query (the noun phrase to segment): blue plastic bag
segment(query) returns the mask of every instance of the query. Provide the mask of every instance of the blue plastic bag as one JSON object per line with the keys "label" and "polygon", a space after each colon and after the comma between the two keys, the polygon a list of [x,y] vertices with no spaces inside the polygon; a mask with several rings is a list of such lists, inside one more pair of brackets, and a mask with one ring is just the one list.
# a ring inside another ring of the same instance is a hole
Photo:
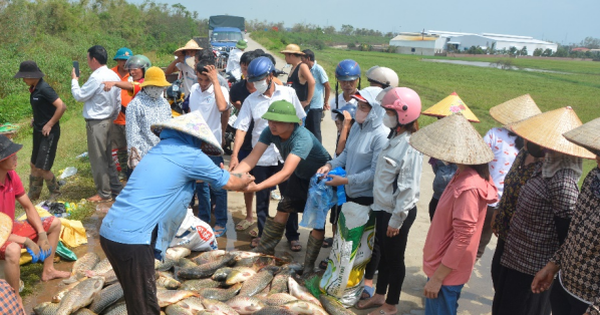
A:
{"label": "blue plastic bag", "polygon": [[[327,186],[326,182],[331,180],[332,178],[328,176],[321,178],[322,174],[315,174],[310,181],[307,201],[303,215],[302,220],[299,225],[303,227],[322,229],[325,227],[326,217],[329,210],[333,205],[340,205],[346,202],[345,190],[343,185],[337,187],[337,194],[333,194],[333,186]],[[336,175],[344,177],[346,176],[346,171],[339,167],[329,172],[328,175]]]}

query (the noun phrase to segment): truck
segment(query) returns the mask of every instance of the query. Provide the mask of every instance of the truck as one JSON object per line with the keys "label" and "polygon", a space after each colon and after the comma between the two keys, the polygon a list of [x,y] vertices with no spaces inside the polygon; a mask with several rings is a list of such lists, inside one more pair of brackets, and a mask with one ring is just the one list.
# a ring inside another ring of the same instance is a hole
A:
{"label": "truck", "polygon": [[243,32],[245,32],[245,18],[243,17],[224,15],[219,15],[215,16],[210,16],[209,21],[209,40],[214,49],[228,51],[236,45],[239,40],[244,39]]}

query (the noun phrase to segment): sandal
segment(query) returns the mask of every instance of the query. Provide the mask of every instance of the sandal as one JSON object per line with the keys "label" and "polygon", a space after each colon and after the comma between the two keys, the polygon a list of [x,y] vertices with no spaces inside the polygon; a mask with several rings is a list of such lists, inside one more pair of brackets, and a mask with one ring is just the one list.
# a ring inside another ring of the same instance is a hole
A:
{"label": "sandal", "polygon": [[216,238],[218,238],[222,236],[226,233],[227,229],[228,228],[224,227],[222,228],[214,228],[214,234]]}
{"label": "sandal", "polygon": [[[370,286],[364,286],[363,293],[362,291],[360,300],[366,300],[372,298],[374,294],[374,287]],[[364,294],[366,294],[369,296],[364,296]]]}
{"label": "sandal", "polygon": [[333,238],[328,238],[323,241],[322,248],[328,248],[332,246],[333,242]]}
{"label": "sandal", "polygon": [[238,231],[243,231],[249,228],[253,223],[254,222],[251,222],[246,219],[245,219],[241,221],[235,226],[235,230]]}
{"label": "sandal", "polygon": [[257,238],[259,233],[258,228],[257,226],[255,227],[248,232],[249,235],[254,238]]}
{"label": "sandal", "polygon": [[328,266],[328,261],[329,260],[325,259],[320,262],[318,267],[323,270],[326,270]]}
{"label": "sandal", "polygon": [[289,243],[290,250],[294,252],[300,252],[302,249],[302,245],[301,245],[299,240],[293,240],[295,241],[291,241],[287,242]]}
{"label": "sandal", "polygon": [[259,244],[260,242],[260,238],[258,237],[251,239],[250,247],[252,248],[256,248]]}

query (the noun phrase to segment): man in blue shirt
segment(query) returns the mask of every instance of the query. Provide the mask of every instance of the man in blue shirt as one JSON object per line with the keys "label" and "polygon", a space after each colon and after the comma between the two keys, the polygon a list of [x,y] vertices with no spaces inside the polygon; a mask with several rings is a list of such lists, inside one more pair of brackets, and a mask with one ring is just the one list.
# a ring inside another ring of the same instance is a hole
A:
{"label": "man in blue shirt", "polygon": [[167,249],[185,216],[187,206],[195,190],[196,180],[201,180],[217,187],[230,190],[242,190],[255,179],[248,174],[231,174],[215,165],[207,155],[220,155],[224,152],[200,113],[196,111],[153,126],[154,132],[160,134],[161,141],[147,153],[134,170],[127,184],[104,219],[100,231],[100,242],[123,288],[128,314],[159,314],[160,310],[156,297],[156,290],[154,268],[154,258],[162,259]]}
{"label": "man in blue shirt", "polygon": [[316,63],[314,52],[308,49],[303,51],[304,55],[301,57],[303,63],[307,64],[315,81],[315,86],[313,96],[309,105],[306,109],[307,111],[307,115],[304,126],[313,133],[318,140],[322,143],[321,128],[321,123],[323,116],[323,109],[329,110],[329,96],[331,89],[330,85],[328,81],[328,77],[324,69]]}

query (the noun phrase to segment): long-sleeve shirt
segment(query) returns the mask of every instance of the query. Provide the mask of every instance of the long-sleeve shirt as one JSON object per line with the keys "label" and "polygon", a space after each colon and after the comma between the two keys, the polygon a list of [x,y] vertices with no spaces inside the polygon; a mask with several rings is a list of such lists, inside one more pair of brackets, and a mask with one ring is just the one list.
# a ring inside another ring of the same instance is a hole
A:
{"label": "long-sleeve shirt", "polygon": [[[519,150],[516,146],[515,140],[517,139],[516,135],[511,135],[509,131],[505,128],[491,128],[483,138],[494,154],[494,158],[492,162],[489,163],[489,170],[491,175],[498,190],[498,199],[501,200],[505,181],[505,178],[510,170],[513,163],[519,151]],[[489,205],[493,207],[497,207],[498,203]]]}
{"label": "long-sleeve shirt", "polygon": [[104,65],[94,71],[84,85],[80,87],[77,79],[72,80],[71,92],[75,100],[79,102],[84,102],[83,111],[83,118],[91,120],[102,120],[111,118],[115,119],[121,107],[121,90],[118,88],[113,88],[107,92],[103,90],[104,86],[101,82],[108,81],[120,81],[119,76],[113,71]]}
{"label": "long-sleeve shirt", "polygon": [[480,238],[486,214],[487,204],[497,201],[497,190],[491,178],[487,181],[480,177],[475,170],[468,167],[462,171],[458,170],[446,188],[439,201],[436,212],[428,232],[423,251],[423,270],[429,278],[442,263],[452,270],[442,283],[447,286],[465,284],[469,280],[474,266]]}
{"label": "long-sleeve shirt", "polygon": [[130,102],[127,109],[126,132],[128,151],[134,146],[138,151],[141,157],[144,157],[149,150],[157,144],[161,139],[151,131],[151,125],[171,119],[171,109],[166,99],[162,97],[152,98],[142,91]]}
{"label": "long-sleeve shirt", "polygon": [[405,132],[390,139],[384,147],[379,155],[376,168],[373,188],[374,202],[371,208],[375,211],[385,211],[392,214],[387,226],[394,228],[400,228],[408,215],[408,212],[415,207],[419,199],[420,191],[420,183],[423,159],[423,154],[417,151],[409,145],[410,133]]}

